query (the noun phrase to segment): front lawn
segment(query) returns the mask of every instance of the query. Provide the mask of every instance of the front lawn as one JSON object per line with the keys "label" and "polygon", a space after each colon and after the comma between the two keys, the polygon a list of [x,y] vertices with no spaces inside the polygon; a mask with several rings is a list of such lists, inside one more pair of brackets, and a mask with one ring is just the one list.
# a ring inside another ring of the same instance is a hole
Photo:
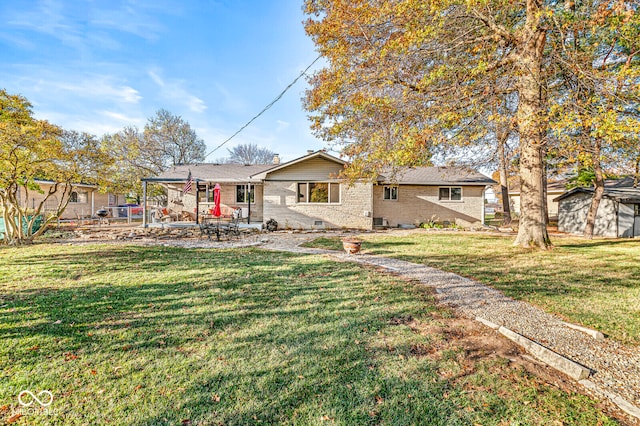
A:
{"label": "front lawn", "polygon": [[[502,357],[480,350],[472,358],[461,342],[466,331],[453,325],[450,313],[435,307],[430,290],[350,263],[340,263],[318,256],[300,256],[254,250],[195,250],[162,247],[37,245],[29,247],[0,249],[0,418],[13,424],[112,425],[307,424],[426,424],[430,425],[571,424],[613,424],[589,398],[559,390]],[[55,399],[46,409],[35,404],[30,411],[19,406],[17,396],[22,391],[50,391]],[[372,250],[388,250],[381,240]]]}
{"label": "front lawn", "polygon": [[[394,257],[456,273],[471,278],[500,290],[509,296],[532,303],[551,313],[557,314],[569,321],[600,330],[611,338],[634,345],[640,344],[640,240],[586,240],[578,238],[553,238],[554,249],[547,251],[532,250],[512,246],[513,238],[487,234],[460,232],[439,232],[419,231],[410,235],[401,236],[385,235],[364,235],[363,251],[370,254]],[[331,249],[341,249],[339,238],[322,238],[309,245]]]}

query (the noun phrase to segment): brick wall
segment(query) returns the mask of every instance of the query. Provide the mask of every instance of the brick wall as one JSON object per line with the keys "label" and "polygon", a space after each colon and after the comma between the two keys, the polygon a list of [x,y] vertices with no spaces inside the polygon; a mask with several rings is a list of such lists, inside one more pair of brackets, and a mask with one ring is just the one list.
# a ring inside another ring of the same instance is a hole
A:
{"label": "brick wall", "polygon": [[454,223],[456,218],[471,222],[481,221],[482,211],[484,207],[482,194],[484,186],[467,186],[463,187],[462,201],[439,201],[439,186],[407,185],[401,185],[398,189],[398,200],[383,200],[383,185],[374,185],[373,189],[374,209],[374,217],[387,219],[389,226],[395,227],[399,224],[418,224],[430,221],[432,217],[440,222],[447,221]]}
{"label": "brick wall", "polygon": [[[357,183],[350,187],[346,183],[341,183],[340,204],[308,203],[297,203],[297,182],[291,181],[264,181],[264,196],[263,217],[265,221],[274,218],[278,223],[280,229],[347,228],[372,229],[372,213],[371,184],[365,183]],[[316,225],[315,222],[322,222],[322,225]],[[364,212],[369,212],[368,218]]]}

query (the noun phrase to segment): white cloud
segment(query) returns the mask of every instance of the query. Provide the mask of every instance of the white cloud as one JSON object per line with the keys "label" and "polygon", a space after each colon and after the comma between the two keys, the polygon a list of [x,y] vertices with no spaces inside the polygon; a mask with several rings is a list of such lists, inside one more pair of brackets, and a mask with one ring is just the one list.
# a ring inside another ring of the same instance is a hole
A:
{"label": "white cloud", "polygon": [[[105,8],[94,8],[90,9],[89,24],[100,28],[110,29],[131,34],[147,40],[156,40],[164,30],[164,26],[160,23],[159,19],[154,16],[158,13],[166,14],[170,12],[174,13],[176,8],[180,4],[173,3],[169,5],[159,5],[157,0],[146,3],[138,1],[133,4],[129,4],[130,2],[115,7]],[[104,2],[110,6],[113,6],[114,2]]]}
{"label": "white cloud", "polygon": [[43,110],[41,111],[36,111],[35,116],[39,119],[44,119],[61,126],[65,129],[83,132],[87,132],[97,136],[101,136],[108,133],[115,133],[123,129],[125,124],[95,118],[89,110],[81,115],[65,112]]}
{"label": "white cloud", "polygon": [[79,97],[99,99],[104,102],[106,100],[135,104],[139,102],[142,98],[139,92],[135,89],[129,86],[119,84],[113,81],[113,78],[108,76],[96,76],[93,78],[84,80],[73,83],[66,81],[41,81],[40,84],[46,90],[50,90],[66,92],[70,92]]}
{"label": "white cloud", "polygon": [[135,125],[140,127],[145,124],[145,119],[141,118],[135,118],[120,112],[108,111],[98,111],[102,116],[124,123],[124,125]]}
{"label": "white cloud", "polygon": [[18,35],[12,34],[0,33],[0,39],[7,41],[7,44],[25,50],[33,50],[37,47],[32,41],[24,37]]}
{"label": "white cloud", "polygon": [[222,98],[220,102],[218,102],[218,109],[223,109],[227,111],[246,112],[246,105],[240,96],[236,94],[232,94],[226,87],[221,84],[216,82],[214,86]]}
{"label": "white cloud", "polygon": [[168,80],[161,77],[161,71],[157,69],[152,69],[147,72],[152,81],[160,88],[160,96],[187,107],[191,111],[198,113],[204,112],[207,108],[205,101],[198,97],[190,93],[184,88],[185,84],[185,80],[175,79]]}
{"label": "white cloud", "polygon": [[63,13],[64,3],[60,1],[50,0],[42,0],[38,2],[35,10],[28,12],[20,13],[16,12],[7,20],[7,24],[12,27],[17,27],[37,32],[48,35],[60,40],[65,44],[80,49],[84,49],[85,44],[82,32],[80,26],[69,17]]}
{"label": "white cloud", "polygon": [[161,77],[153,70],[149,70],[148,74],[154,82],[155,83],[161,88],[165,86],[165,84]]}
{"label": "white cloud", "polygon": [[277,127],[275,131],[278,133],[283,131],[290,127],[290,123],[285,121],[280,120],[276,120],[277,126]]}

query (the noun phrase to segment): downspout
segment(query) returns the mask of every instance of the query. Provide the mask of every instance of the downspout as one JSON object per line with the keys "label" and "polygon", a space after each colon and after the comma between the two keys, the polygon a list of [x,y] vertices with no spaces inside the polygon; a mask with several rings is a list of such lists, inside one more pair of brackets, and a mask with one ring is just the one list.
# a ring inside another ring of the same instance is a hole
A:
{"label": "downspout", "polygon": [[142,215],[143,213],[143,226],[144,228],[148,228],[147,212],[147,181],[143,181],[143,204],[142,206],[143,210]]}
{"label": "downspout", "polygon": [[248,211],[247,224],[250,224],[251,210],[251,192],[252,186],[250,182],[247,186],[248,186]]}
{"label": "downspout", "polygon": [[199,222],[199,185],[198,181],[195,182],[196,186],[196,189],[195,194],[196,200],[195,217],[195,221],[197,225]]}
{"label": "downspout", "polygon": [[485,201],[486,191],[487,187],[485,186],[482,191],[482,195],[481,212],[481,221],[482,225],[485,225]]}
{"label": "downspout", "polygon": [[[619,220],[619,205],[620,203],[618,201],[614,201],[614,211],[616,218],[616,237],[619,238],[621,237],[619,230],[619,225],[620,227]],[[633,229],[632,231],[632,236],[633,234]]]}

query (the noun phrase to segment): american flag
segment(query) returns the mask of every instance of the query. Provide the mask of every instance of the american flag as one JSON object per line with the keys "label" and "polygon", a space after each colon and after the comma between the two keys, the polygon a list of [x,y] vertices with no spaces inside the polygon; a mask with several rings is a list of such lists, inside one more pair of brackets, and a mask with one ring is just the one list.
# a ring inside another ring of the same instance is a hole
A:
{"label": "american flag", "polygon": [[189,193],[191,191],[193,184],[193,179],[190,169],[189,172],[186,183],[185,184],[183,190],[183,194]]}

